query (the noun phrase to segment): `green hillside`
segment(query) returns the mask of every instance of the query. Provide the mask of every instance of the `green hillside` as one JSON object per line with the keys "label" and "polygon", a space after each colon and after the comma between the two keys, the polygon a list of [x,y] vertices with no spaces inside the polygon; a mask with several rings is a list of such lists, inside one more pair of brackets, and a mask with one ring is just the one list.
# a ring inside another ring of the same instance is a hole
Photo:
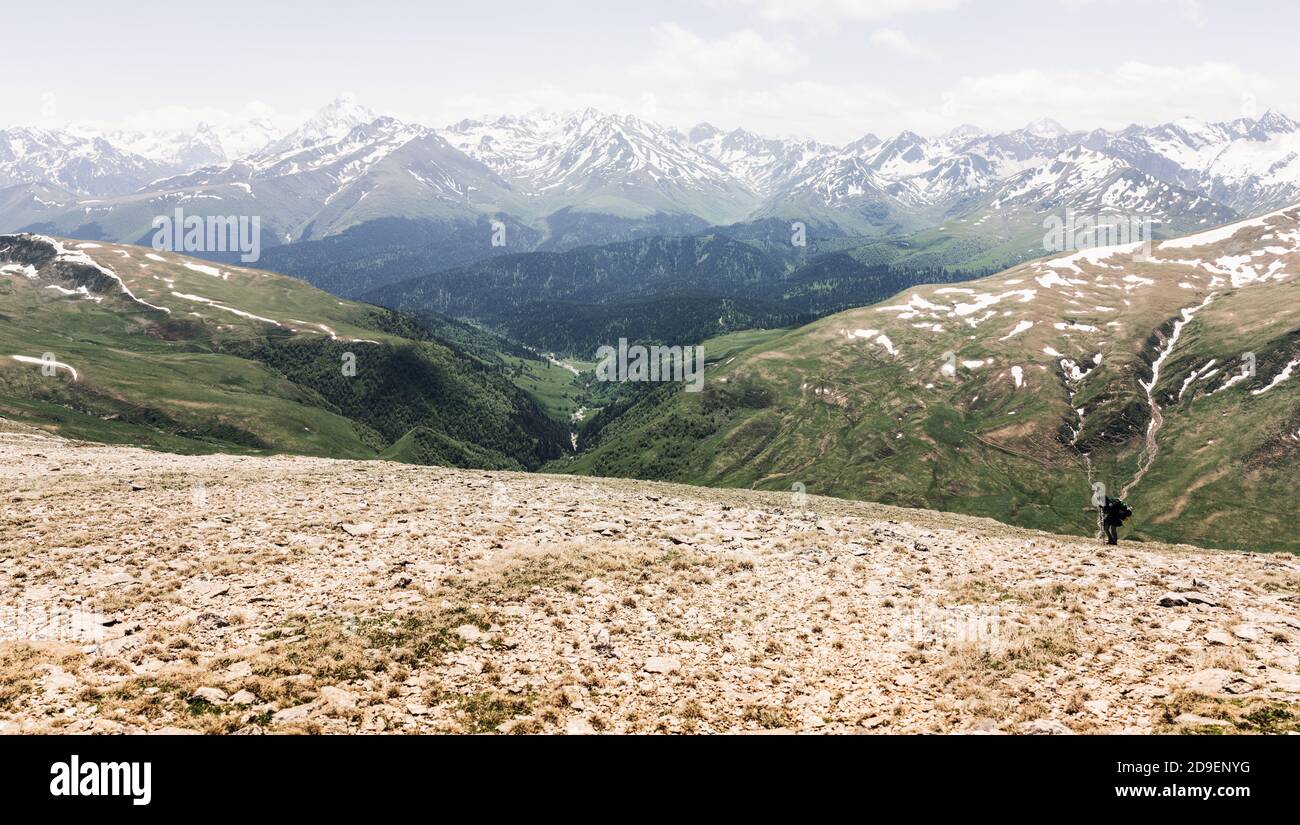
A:
{"label": "green hillside", "polygon": [[[773,490],[804,484],[808,492],[990,516],[1010,523],[1080,534],[1092,533],[1091,483],[1124,492],[1138,514],[1125,531],[1132,537],[1252,549],[1299,550],[1300,534],[1291,491],[1300,457],[1300,352],[1300,209],[1195,238],[1157,245],[1152,260],[1137,259],[1129,249],[1093,250],[1030,263],[979,281],[906,290],[885,303],[841,313],[764,341],[709,369],[704,391],[694,395],[665,384],[590,422],[580,442],[581,455],[551,464],[555,470]],[[1242,376],[1242,354],[1255,353],[1256,373]],[[1155,371],[1154,409],[1144,387]],[[1147,438],[1154,412],[1159,412],[1151,447]]]}
{"label": "green hillside", "polygon": [[[397,449],[397,455],[469,466],[533,468],[564,453],[569,439],[565,427],[547,416],[530,396],[510,381],[486,334],[446,319],[406,317],[368,305],[343,301],[291,278],[122,245],[65,242],[26,235],[0,236],[0,415],[21,419],[74,438],[149,445],[175,451],[291,452],[332,457],[367,458],[389,453],[412,432],[437,434],[439,450]],[[42,358],[68,366],[42,369]]]}

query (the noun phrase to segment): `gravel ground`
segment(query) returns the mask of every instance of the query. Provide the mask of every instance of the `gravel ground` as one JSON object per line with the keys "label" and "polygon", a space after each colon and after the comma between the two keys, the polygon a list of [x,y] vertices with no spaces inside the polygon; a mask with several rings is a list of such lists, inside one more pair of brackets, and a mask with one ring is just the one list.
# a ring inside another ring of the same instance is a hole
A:
{"label": "gravel ground", "polygon": [[471,471],[295,457],[182,456],[72,442],[0,421],[0,731],[132,733],[423,732],[940,732],[944,733],[1277,732],[1300,731],[1300,560],[1290,555],[1225,553],[1149,544],[1107,548],[1094,541],[1016,529],[985,519],[853,502],[631,481]]}

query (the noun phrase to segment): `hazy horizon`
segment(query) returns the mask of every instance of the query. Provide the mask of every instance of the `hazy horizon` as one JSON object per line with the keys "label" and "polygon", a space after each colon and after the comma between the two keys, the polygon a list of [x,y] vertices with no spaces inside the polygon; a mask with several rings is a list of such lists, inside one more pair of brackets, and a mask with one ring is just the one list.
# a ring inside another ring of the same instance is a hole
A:
{"label": "hazy horizon", "polygon": [[[1020,0],[711,0],[705,3],[666,2],[651,8],[611,8],[583,1],[556,13],[509,0],[485,9],[438,10],[396,0],[379,0],[366,8],[367,25],[358,25],[355,8],[334,2],[271,8],[241,0],[223,4],[221,14],[200,24],[152,0],[131,20],[100,4],[72,0],[73,29],[51,18],[9,21],[11,96],[0,123],[144,130],[191,128],[201,121],[224,127],[260,116],[290,128],[345,91],[376,112],[438,128],[467,117],[596,107],[684,129],[703,121],[778,137],[807,137],[834,144],[906,130],[936,136],[966,123],[997,133],[1048,117],[1073,130],[1149,125],[1189,116],[1208,123],[1275,111],[1300,114],[1300,94],[1281,81],[1300,67],[1287,39],[1300,15],[1295,8],[1241,8],[1220,0],[1061,0],[1038,4]],[[48,59],[50,42],[63,42],[58,61]],[[84,47],[66,47],[70,30]]]}

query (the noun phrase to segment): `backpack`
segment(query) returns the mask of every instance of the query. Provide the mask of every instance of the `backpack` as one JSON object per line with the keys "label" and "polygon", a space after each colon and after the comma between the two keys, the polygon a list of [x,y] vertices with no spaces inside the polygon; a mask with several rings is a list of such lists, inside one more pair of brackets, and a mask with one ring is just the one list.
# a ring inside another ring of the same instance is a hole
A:
{"label": "backpack", "polygon": [[1133,510],[1122,500],[1114,499],[1108,502],[1107,511],[1107,516],[1115,519],[1117,523],[1121,524],[1133,515]]}

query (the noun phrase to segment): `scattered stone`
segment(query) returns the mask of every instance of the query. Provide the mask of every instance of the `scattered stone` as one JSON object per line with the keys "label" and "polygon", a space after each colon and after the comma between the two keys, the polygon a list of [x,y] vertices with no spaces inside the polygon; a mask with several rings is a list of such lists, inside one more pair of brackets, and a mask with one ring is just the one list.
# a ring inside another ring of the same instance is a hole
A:
{"label": "scattered stone", "polygon": [[1214,695],[1220,693],[1228,682],[1238,677],[1234,671],[1218,668],[1212,668],[1196,672],[1186,679],[1185,686],[1189,691],[1209,695]]}
{"label": "scattered stone", "polygon": [[1021,723],[1019,729],[1022,733],[1034,735],[1073,735],[1074,731],[1059,721],[1051,719],[1037,719]]}
{"label": "scattered stone", "polygon": [[1231,723],[1224,720],[1211,718],[1191,713],[1182,713],[1174,719],[1175,723],[1180,725],[1201,727],[1205,726],[1220,727],[1230,727]]}
{"label": "scattered stone", "polygon": [[471,644],[480,642],[490,638],[490,634],[485,633],[476,626],[469,624],[465,624],[456,628],[455,633],[463,640]]}
{"label": "scattered stone", "polygon": [[[24,603],[48,616],[77,609],[72,624],[53,625],[19,678],[26,680],[0,721],[2,733],[139,733],[155,728],[205,729],[220,721],[246,736],[298,728],[333,733],[465,733],[501,723],[501,730],[573,734],[707,731],[1041,733],[1156,734],[1173,698],[1189,692],[1220,701],[1300,702],[1300,599],[1261,584],[1300,577],[1300,562],[1286,554],[1207,553],[1150,542],[1103,550],[1087,539],[1056,537],[961,516],[826,499],[818,515],[774,511],[772,493],[681,487],[652,507],[645,483],[292,457],[179,456],[115,447],[88,448],[38,434],[43,450],[64,469],[51,481],[37,472],[0,419],[0,488],[23,491],[13,528],[0,535],[0,614]],[[1061,608],[1077,601],[1085,611],[1067,618],[1083,656],[1043,648],[1044,667],[995,674],[996,704],[938,704],[963,681],[983,680],[994,673],[947,637],[923,646],[888,633],[904,610],[934,608],[921,618],[941,633],[972,604],[1000,613],[999,640],[1020,646],[1067,619]],[[150,718],[82,693],[147,680],[138,696],[224,703],[220,720],[175,701],[157,702]],[[200,689],[178,697],[158,688],[191,663],[208,671]],[[136,482],[149,491],[128,508],[103,506],[102,491]],[[200,515],[192,511],[189,483],[201,483],[223,500]],[[479,506],[494,484],[505,485],[510,517]],[[354,677],[324,677],[337,650],[362,669]],[[1059,586],[1068,599],[1002,598],[1002,594]],[[1186,663],[1202,658],[1231,664],[1192,673]],[[459,610],[490,617],[491,626],[471,624]],[[1213,718],[1184,730],[1232,728]]]}
{"label": "scattered stone", "polygon": [[1083,704],[1085,709],[1097,716],[1102,717],[1106,716],[1111,704],[1108,700],[1099,699],[1095,700],[1085,701]]}
{"label": "scattered stone", "polygon": [[1236,695],[1249,693],[1254,690],[1256,686],[1250,681],[1243,677],[1239,676],[1230,679],[1223,685],[1222,690],[1225,693]]}
{"label": "scattered stone", "polygon": [[189,698],[190,702],[199,701],[215,705],[223,704],[227,701],[228,697],[227,693],[219,688],[211,687],[200,687],[193,692]]}
{"label": "scattered stone", "polygon": [[565,731],[567,735],[591,735],[596,733],[595,729],[587,719],[577,716],[568,718]]}
{"label": "scattered stone", "polygon": [[315,702],[310,702],[282,710],[273,714],[272,719],[272,723],[277,724],[283,724],[294,723],[306,720],[310,715],[319,705]]}
{"label": "scattered stone", "polygon": [[1192,604],[1199,604],[1214,607],[1218,603],[1206,595],[1198,592],[1188,591],[1186,592],[1169,592],[1160,597],[1158,604],[1165,607],[1180,607]]}
{"label": "scattered stone", "polygon": [[646,662],[643,668],[644,671],[650,673],[667,673],[679,671],[681,667],[680,661],[676,658],[672,657],[651,657]]}
{"label": "scattered stone", "polygon": [[351,691],[333,686],[321,687],[318,698],[329,708],[337,712],[344,712],[353,710],[357,707],[358,701],[357,695]]}
{"label": "scattered stone", "polygon": [[1227,646],[1235,646],[1237,642],[1232,635],[1220,629],[1215,629],[1206,634],[1205,638],[1208,643],[1212,645]]}
{"label": "scattered stone", "polygon": [[253,673],[252,664],[246,661],[240,661],[232,664],[219,674],[223,681],[228,683],[250,677]]}
{"label": "scattered stone", "polygon": [[214,598],[228,594],[230,585],[220,582],[202,581],[194,583],[193,587],[199,596],[208,599]]}
{"label": "scattered stone", "polygon": [[1252,642],[1257,641],[1260,637],[1260,632],[1256,627],[1246,624],[1237,624],[1232,629],[1232,633],[1239,639]]}

